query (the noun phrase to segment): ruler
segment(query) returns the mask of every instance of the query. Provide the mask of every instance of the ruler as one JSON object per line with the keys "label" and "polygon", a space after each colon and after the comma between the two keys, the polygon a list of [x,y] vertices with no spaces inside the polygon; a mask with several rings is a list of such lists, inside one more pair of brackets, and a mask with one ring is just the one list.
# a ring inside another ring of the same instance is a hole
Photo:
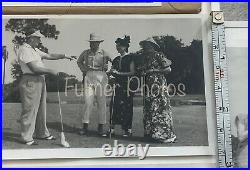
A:
{"label": "ruler", "polygon": [[217,129],[218,153],[219,167],[233,167],[232,149],[231,132],[230,112],[229,99],[229,90],[228,81],[227,62],[226,49],[225,34],[224,21],[223,12],[219,11],[213,11],[212,14],[212,40],[213,50],[214,72],[214,82],[216,102],[216,107]]}

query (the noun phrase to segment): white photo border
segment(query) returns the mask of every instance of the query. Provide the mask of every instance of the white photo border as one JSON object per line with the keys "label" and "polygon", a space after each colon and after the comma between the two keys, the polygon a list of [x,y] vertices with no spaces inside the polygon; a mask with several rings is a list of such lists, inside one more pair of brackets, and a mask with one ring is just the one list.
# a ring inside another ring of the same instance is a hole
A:
{"label": "white photo border", "polygon": [[[211,58],[212,58],[211,49],[212,51],[211,36],[211,25],[210,16],[206,14],[182,14],[174,15],[170,14],[166,15],[162,14],[156,15],[34,15],[20,15],[16,16],[6,15],[2,17],[2,19],[15,18],[39,18],[44,17],[50,18],[71,19],[83,18],[88,19],[107,19],[118,18],[124,19],[128,18],[139,19],[159,19],[180,18],[195,19],[193,18],[201,19],[201,25],[203,49],[203,60],[204,72],[205,86],[206,108],[207,122],[208,142],[208,146],[189,146],[167,147],[155,147],[149,148],[149,151],[147,157],[170,156],[190,156],[194,155],[198,156],[211,155],[216,155],[216,132],[215,113],[213,77],[213,66]],[[15,160],[17,159],[21,160],[28,159],[42,159],[65,158],[105,158],[103,153],[102,148],[60,148],[58,149],[15,149],[11,150],[7,149],[2,151],[2,160]]]}

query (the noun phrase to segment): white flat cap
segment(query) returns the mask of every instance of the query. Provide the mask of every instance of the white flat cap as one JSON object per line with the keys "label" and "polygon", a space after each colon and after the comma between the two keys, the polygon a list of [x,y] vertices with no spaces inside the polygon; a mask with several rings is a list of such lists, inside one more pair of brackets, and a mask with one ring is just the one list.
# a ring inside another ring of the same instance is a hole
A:
{"label": "white flat cap", "polygon": [[38,30],[39,31],[36,31],[32,34],[27,36],[30,37],[36,37],[45,38],[45,36]]}

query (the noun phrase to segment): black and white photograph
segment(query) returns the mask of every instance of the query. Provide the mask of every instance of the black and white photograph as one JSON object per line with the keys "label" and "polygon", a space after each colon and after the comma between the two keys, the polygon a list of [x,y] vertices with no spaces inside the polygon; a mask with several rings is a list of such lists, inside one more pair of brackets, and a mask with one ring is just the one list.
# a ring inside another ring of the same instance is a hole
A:
{"label": "black and white photograph", "polygon": [[177,15],[161,16],[133,15],[117,16],[111,15],[87,16],[51,16],[5,16],[2,21],[2,50],[2,137],[3,159],[20,159],[71,158],[117,156],[135,156],[143,159],[147,156],[163,156],[208,155],[212,153],[211,131],[211,101],[207,102],[212,97],[206,84],[213,85],[205,75],[207,67],[205,63],[207,55],[207,35],[204,31],[202,19],[199,15]]}
{"label": "black and white photograph", "polygon": [[225,30],[226,30],[227,46],[228,68],[229,94],[231,114],[231,125],[232,143],[233,159],[234,167],[244,168],[248,168],[248,42],[247,37],[248,31],[247,26],[247,22],[235,21],[233,22],[227,22]]}

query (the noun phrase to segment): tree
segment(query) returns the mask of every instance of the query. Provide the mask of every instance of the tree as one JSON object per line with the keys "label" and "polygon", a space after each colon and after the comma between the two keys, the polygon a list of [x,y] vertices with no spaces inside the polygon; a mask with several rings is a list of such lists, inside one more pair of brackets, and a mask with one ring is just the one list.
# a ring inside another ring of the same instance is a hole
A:
{"label": "tree", "polygon": [[166,76],[168,83],[172,83],[176,85],[180,84],[181,83],[185,84],[186,88],[186,92],[192,94],[203,94],[205,89],[204,82],[203,58],[203,54],[202,41],[200,40],[193,40],[189,46],[184,46],[181,39],[177,40],[174,36],[170,36],[168,35],[166,36],[159,36],[153,37],[154,39],[160,47],[160,51],[163,52],[166,57],[172,61],[172,65],[171,66],[172,70],[171,73]]}
{"label": "tree", "polygon": [[[10,31],[16,34],[13,40],[12,41],[15,45],[16,46],[22,45],[25,41],[25,37],[35,31],[40,30],[40,31],[45,37],[50,38],[57,39],[60,32],[57,30],[55,25],[52,25],[48,23],[48,19],[10,19],[5,26],[5,30],[8,31]],[[12,64],[11,73],[14,79],[15,80],[21,76],[22,74],[20,67],[17,61]],[[48,49],[41,43],[38,48],[43,51],[47,53],[48,53]]]}
{"label": "tree", "polygon": [[204,76],[203,59],[203,54],[202,41],[200,40],[193,40],[188,48],[191,58],[192,56],[192,60],[193,68],[190,77],[192,77],[193,81],[192,81],[193,83],[189,85],[193,87],[193,89],[192,93],[198,93],[202,92],[203,94],[205,91],[204,80]]}
{"label": "tree", "polygon": [[[60,32],[57,30],[55,25],[52,25],[48,23],[48,19],[10,19],[5,26],[5,30],[8,31],[10,31],[16,34],[13,40],[12,40],[14,44],[18,46],[23,44],[25,41],[25,37],[30,34],[38,30],[46,37],[49,38],[57,39]],[[14,79],[15,80],[20,77],[22,73],[19,65],[17,61],[12,64],[11,73]],[[41,43],[38,48],[43,51],[47,53],[48,53],[48,49]]]}
{"label": "tree", "polygon": [[187,50],[183,43],[181,39],[179,40],[172,36],[166,35],[168,36],[162,36],[154,37],[155,41],[159,44],[160,48],[160,51],[163,52],[166,57],[172,61],[172,66],[171,64],[172,72],[166,77],[169,83],[177,84],[181,82],[186,78],[189,71],[188,70],[188,64]]}
{"label": "tree", "polygon": [[[25,36],[26,36],[34,32],[35,31],[40,30],[40,31],[46,38],[50,38],[57,39],[60,32],[57,30],[55,25],[52,25],[48,23],[48,19],[10,19],[6,25],[5,28],[6,31],[10,31],[16,34],[15,38],[13,39],[13,43],[20,45],[22,45],[25,41]],[[48,49],[41,44],[40,43],[39,49],[45,52],[48,52]]]}
{"label": "tree", "polygon": [[75,78],[75,76],[74,75],[70,75],[66,73],[60,73],[60,76],[58,76],[57,81],[54,76],[50,75],[46,75],[46,88],[48,92],[56,92],[58,89],[60,92],[64,92],[65,91],[66,81],[67,78],[67,81],[68,86],[74,86],[78,83],[80,82]]}
{"label": "tree", "polygon": [[[13,32],[15,35],[14,39],[12,41],[14,44],[16,49],[26,41],[25,37],[35,31],[40,30],[41,33],[47,38],[57,39],[60,32],[57,30],[55,25],[52,25],[48,23],[48,19],[10,19],[5,26],[5,30]],[[12,63],[11,72],[11,74],[14,80],[12,83],[7,84],[4,86],[3,95],[3,101],[6,102],[19,102],[20,100],[20,96],[18,90],[18,86],[22,73],[21,68],[17,61],[16,61]],[[43,51],[47,53],[48,53],[48,49],[41,44],[40,44],[38,48]]]}
{"label": "tree", "polygon": [[13,79],[19,81],[21,77],[22,73],[21,67],[18,63],[16,59],[15,61],[11,63],[11,74]]}

